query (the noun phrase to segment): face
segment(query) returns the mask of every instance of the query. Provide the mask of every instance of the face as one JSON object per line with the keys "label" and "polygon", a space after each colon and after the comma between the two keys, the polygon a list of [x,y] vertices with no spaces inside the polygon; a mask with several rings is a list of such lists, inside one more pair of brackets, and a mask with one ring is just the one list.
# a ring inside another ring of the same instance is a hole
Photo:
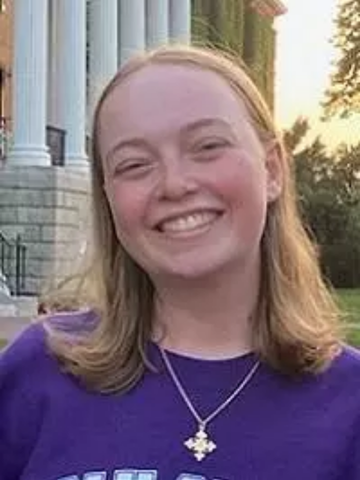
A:
{"label": "face", "polygon": [[264,227],[268,203],[278,196],[280,186],[278,160],[275,154],[266,151],[250,123],[246,108],[223,79],[213,72],[180,65],[151,65],[133,74],[113,90],[103,105],[100,118],[100,151],[104,168],[105,189],[111,209],[119,240],[130,255],[149,275],[154,281],[174,277],[186,279],[208,276],[226,268],[244,269],[249,262],[255,265],[259,257],[259,246]]}

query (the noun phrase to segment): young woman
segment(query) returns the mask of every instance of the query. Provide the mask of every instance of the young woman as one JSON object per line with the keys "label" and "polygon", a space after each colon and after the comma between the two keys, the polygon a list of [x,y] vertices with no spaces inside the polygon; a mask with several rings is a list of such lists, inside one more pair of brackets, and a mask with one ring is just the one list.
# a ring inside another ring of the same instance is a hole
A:
{"label": "young woman", "polygon": [[90,310],[55,314],[28,329],[0,358],[0,480],[210,480],[360,480],[360,355],[341,343],[336,309],[322,280],[313,249],[299,220],[288,159],[267,107],[242,66],[218,53],[192,48],[166,47],[131,60],[113,79],[103,93],[95,115],[92,164],[95,249],[94,269],[83,286],[92,293]]}

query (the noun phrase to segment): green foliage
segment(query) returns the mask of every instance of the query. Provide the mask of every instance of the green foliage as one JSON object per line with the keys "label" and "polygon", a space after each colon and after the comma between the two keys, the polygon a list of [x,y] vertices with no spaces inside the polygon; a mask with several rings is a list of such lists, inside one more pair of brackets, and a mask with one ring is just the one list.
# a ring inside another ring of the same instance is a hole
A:
{"label": "green foliage", "polygon": [[208,45],[223,49],[234,54],[238,54],[242,55],[244,28],[244,0],[228,0],[224,2],[209,0],[193,0],[192,5],[192,36],[195,43]]}
{"label": "green foliage", "polygon": [[330,86],[325,95],[326,97],[324,104],[326,114],[330,116],[338,114],[342,117],[346,117],[355,112],[360,112],[360,0],[344,0],[339,3],[336,21],[336,29],[333,41],[339,54],[339,58],[335,64],[335,69],[330,81]]}
{"label": "green foliage", "polygon": [[194,43],[216,47],[236,55],[240,55],[249,67],[255,82],[261,90],[271,106],[273,105],[275,35],[272,26],[273,20],[256,13],[247,0],[192,0],[192,34]]}
{"label": "green foliage", "polygon": [[296,119],[296,120],[290,129],[284,132],[284,140],[286,145],[289,152],[295,152],[301,144],[304,138],[308,132],[310,128],[309,122],[306,118],[300,117]]}
{"label": "green foliage", "polygon": [[321,261],[324,272],[336,287],[351,287],[360,286],[360,143],[354,147],[341,146],[333,155],[328,154],[325,146],[318,137],[310,145],[301,148],[301,140],[309,128],[306,120],[300,120],[296,122],[291,130],[285,133],[285,138],[289,151],[293,152],[299,204],[305,223],[319,247]]}
{"label": "green foliage", "polygon": [[245,61],[253,72],[255,81],[263,93],[268,102],[273,106],[274,76],[275,33],[272,26],[273,20],[268,17],[260,15],[252,9],[248,7],[245,12],[244,58]]}

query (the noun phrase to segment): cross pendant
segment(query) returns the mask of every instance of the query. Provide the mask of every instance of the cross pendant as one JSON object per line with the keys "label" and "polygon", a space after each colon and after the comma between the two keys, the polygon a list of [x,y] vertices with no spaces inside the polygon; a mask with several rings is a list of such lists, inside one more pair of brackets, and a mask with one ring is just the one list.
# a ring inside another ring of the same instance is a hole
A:
{"label": "cross pendant", "polygon": [[194,437],[192,437],[185,441],[184,444],[194,455],[197,461],[202,461],[209,453],[213,452],[216,448],[216,444],[210,439],[209,439],[208,435],[205,430],[205,425],[200,424],[197,432]]}

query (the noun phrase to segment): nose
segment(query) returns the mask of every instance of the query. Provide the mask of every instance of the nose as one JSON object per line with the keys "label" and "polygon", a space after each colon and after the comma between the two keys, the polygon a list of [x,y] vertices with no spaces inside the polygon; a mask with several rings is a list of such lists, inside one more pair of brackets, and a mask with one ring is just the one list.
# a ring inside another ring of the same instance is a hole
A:
{"label": "nose", "polygon": [[160,181],[158,187],[158,196],[170,200],[176,200],[193,193],[197,190],[197,183],[191,170],[191,166],[187,163],[186,159],[178,158],[164,162]]}

